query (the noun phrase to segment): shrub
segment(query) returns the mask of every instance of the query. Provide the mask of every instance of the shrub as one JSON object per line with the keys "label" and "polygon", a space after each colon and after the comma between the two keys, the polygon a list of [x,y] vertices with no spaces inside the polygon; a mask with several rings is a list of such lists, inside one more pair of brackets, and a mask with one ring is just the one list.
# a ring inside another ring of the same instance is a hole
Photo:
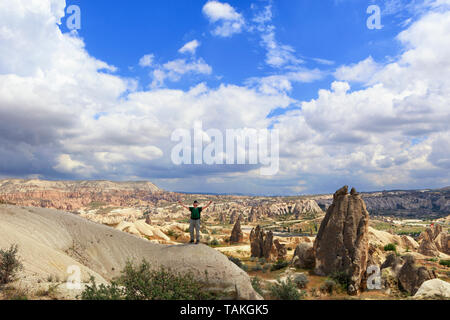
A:
{"label": "shrub", "polygon": [[220,245],[219,241],[217,239],[213,239],[210,243],[211,246],[216,246]]}
{"label": "shrub", "polygon": [[439,264],[445,266],[450,267],[450,260],[440,260]]}
{"label": "shrub", "polygon": [[306,288],[306,287],[309,282],[309,281],[306,275],[304,274],[298,274],[294,279],[295,284],[296,282],[297,287],[302,289]]}
{"label": "shrub", "polygon": [[336,283],[334,280],[328,279],[320,286],[320,290],[323,292],[327,292],[325,293],[331,294],[335,291],[336,287]]}
{"label": "shrub", "polygon": [[295,282],[290,277],[283,281],[278,279],[276,283],[270,285],[269,288],[270,295],[275,299],[280,300],[299,300],[303,298],[305,294],[304,292],[300,293],[297,288]]}
{"label": "shrub", "polygon": [[332,273],[331,272],[330,278],[335,281],[335,283],[339,284],[343,289],[347,290],[350,283],[351,278],[349,274],[347,272],[341,271],[337,271]]}
{"label": "shrub", "polygon": [[212,299],[211,295],[203,290],[203,284],[197,281],[190,275],[184,275],[172,272],[171,270],[162,268],[158,270],[153,270],[148,262],[147,263],[144,259],[140,265],[134,266],[131,262],[127,262],[121,276],[107,285],[96,285],[95,280],[91,277],[91,284],[86,287],[81,296],[82,300],[201,300]]}
{"label": "shrub", "polygon": [[98,287],[93,276],[90,279],[90,285],[86,286],[81,295],[81,300],[123,300],[125,296],[124,289],[119,286],[116,281],[112,281],[110,285],[100,284]]}
{"label": "shrub", "polygon": [[6,284],[12,282],[16,280],[18,271],[20,271],[23,267],[22,263],[19,260],[17,256],[18,250],[18,245],[11,245],[11,247],[6,250],[0,249],[0,284]]}
{"label": "shrub", "polygon": [[266,263],[266,259],[263,257],[261,258],[259,258],[259,263],[263,265]]}
{"label": "shrub", "polygon": [[391,244],[386,244],[388,245],[384,246],[384,251],[392,251],[396,252],[397,251],[396,249],[396,245],[392,243],[389,243]]}
{"label": "shrub", "polygon": [[252,269],[252,271],[262,271],[263,269],[263,268],[260,264],[256,264]]}
{"label": "shrub", "polygon": [[262,291],[261,280],[258,276],[255,277],[251,279],[251,283],[253,288],[257,293],[261,295],[263,294]]}
{"label": "shrub", "polygon": [[272,266],[272,264],[265,264],[263,267],[263,273],[265,273],[270,270],[271,270]]}
{"label": "shrub", "polygon": [[241,268],[243,264],[241,260],[239,258],[230,256],[229,259],[231,261],[237,265],[237,266]]}
{"label": "shrub", "polygon": [[274,271],[282,269],[288,266],[290,264],[287,261],[279,260],[274,264],[272,265],[271,270],[272,271]]}

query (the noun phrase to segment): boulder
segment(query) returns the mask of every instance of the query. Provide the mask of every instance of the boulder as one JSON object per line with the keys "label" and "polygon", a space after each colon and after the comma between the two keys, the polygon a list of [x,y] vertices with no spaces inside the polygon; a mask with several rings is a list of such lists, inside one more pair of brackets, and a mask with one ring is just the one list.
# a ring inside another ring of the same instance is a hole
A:
{"label": "boulder", "polygon": [[368,229],[369,215],[364,202],[354,188],[349,196],[347,185],[337,191],[334,195],[332,204],[328,209],[320,227],[314,244],[315,264],[315,272],[319,275],[328,275],[334,272],[344,272],[348,274],[350,279],[349,294],[356,294],[360,292],[361,288],[361,283],[366,273],[368,258]]}
{"label": "boulder", "polygon": [[434,272],[430,271],[425,267],[419,267],[415,265],[415,258],[408,254],[405,258],[405,263],[401,268],[398,273],[398,280],[401,287],[403,289],[410,294],[414,295],[418,290],[422,284],[426,281],[436,278]]}
{"label": "boulder", "polygon": [[440,298],[440,299],[444,298],[449,299],[450,297],[450,283],[444,281],[439,279],[433,279],[424,282],[420,287],[417,292],[414,296],[414,298]]}
{"label": "boulder", "polygon": [[305,269],[310,269],[314,268],[315,264],[314,250],[313,245],[312,243],[300,243],[296,248],[294,252],[293,258],[291,262],[292,265],[298,268]]}

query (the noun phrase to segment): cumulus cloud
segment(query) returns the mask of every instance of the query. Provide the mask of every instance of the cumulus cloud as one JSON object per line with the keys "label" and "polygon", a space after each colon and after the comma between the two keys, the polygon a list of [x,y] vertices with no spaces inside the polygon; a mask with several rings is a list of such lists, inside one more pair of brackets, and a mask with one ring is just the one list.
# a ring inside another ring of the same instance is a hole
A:
{"label": "cumulus cloud", "polygon": [[[319,70],[291,69],[243,85],[223,84],[213,88],[201,83],[186,90],[155,87],[151,90],[135,91],[135,82],[112,73],[114,67],[89,55],[85,49],[83,40],[75,35],[61,33],[57,25],[64,12],[65,0],[1,0],[0,5],[0,132],[0,175],[29,175],[56,178],[150,179],[174,190],[205,190],[205,180],[197,178],[201,174],[209,178],[208,190],[214,192],[252,190],[256,193],[324,192],[346,183],[370,188],[441,186],[449,182],[449,155],[450,51],[450,11],[436,7],[414,22],[396,38],[404,49],[398,58],[388,63],[376,62],[371,58],[337,69],[335,83],[319,91],[317,97],[309,101],[298,101],[288,96],[293,82],[310,82],[323,76]],[[264,128],[271,126],[280,131],[280,171],[277,176],[261,178],[255,168],[232,166],[215,167],[201,166],[180,167],[172,164],[170,158],[172,132],[179,128],[190,129],[197,120],[203,120],[203,129]],[[202,58],[186,57],[158,65],[152,64],[152,73],[159,82],[179,80],[184,75],[210,75],[213,69]],[[210,5],[207,11],[216,26],[236,19],[239,13],[224,6]],[[267,117],[274,109],[290,107],[293,103],[302,107],[272,119]],[[354,81],[364,82],[365,88],[357,90],[351,89]],[[268,12],[259,19],[268,24]],[[287,65],[296,63],[291,58],[285,59]]]}
{"label": "cumulus cloud", "polygon": [[154,58],[154,54],[148,54],[141,57],[141,59],[139,61],[139,65],[142,67],[149,67],[153,65]]}
{"label": "cumulus cloud", "polygon": [[375,74],[379,70],[381,66],[375,62],[370,55],[368,58],[358,63],[352,65],[346,66],[342,66],[337,69],[334,75],[338,80],[354,82],[366,83],[370,83],[372,78]]}
{"label": "cumulus cloud", "polygon": [[224,37],[229,37],[235,34],[242,32],[243,28],[245,24],[245,20],[242,15],[235,10],[232,6],[227,3],[223,3],[218,1],[208,1],[203,7],[202,12],[215,27],[212,33],[217,36]]}
{"label": "cumulus cloud", "polygon": [[183,75],[189,74],[210,75],[212,72],[212,67],[205,62],[202,58],[192,60],[180,59],[173,60],[168,62],[164,64],[153,72],[153,78],[152,87],[159,87],[163,85],[165,80],[168,79],[171,81],[179,81]]}
{"label": "cumulus cloud", "polygon": [[193,40],[187,43],[181,48],[179,50],[180,53],[186,53],[195,54],[196,50],[200,45],[200,42],[197,40]]}

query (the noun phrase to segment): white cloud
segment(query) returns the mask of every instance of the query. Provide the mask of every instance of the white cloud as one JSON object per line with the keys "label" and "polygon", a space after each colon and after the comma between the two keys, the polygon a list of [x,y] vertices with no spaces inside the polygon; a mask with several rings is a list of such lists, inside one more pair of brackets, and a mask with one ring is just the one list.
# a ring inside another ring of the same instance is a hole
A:
{"label": "white cloud", "polygon": [[214,35],[224,37],[229,37],[234,34],[242,32],[242,30],[245,24],[245,21],[242,15],[235,10],[232,6],[227,3],[223,3],[218,1],[208,1],[203,7],[202,11],[205,16],[209,19],[210,23],[215,24],[215,28],[212,32]]}
{"label": "white cloud", "polygon": [[[344,183],[370,188],[432,186],[448,184],[449,135],[450,71],[450,11],[430,12],[411,24],[398,38],[404,50],[401,56],[387,64],[363,61],[345,69],[345,79],[374,79],[364,89],[352,91],[348,81],[337,81],[329,88],[320,90],[316,99],[300,102],[288,96],[293,82],[309,82],[322,76],[320,71],[295,68],[261,80],[255,87],[223,84],[213,89],[202,83],[187,90],[161,89],[128,92],[135,82],[102,71],[113,67],[89,55],[82,40],[76,36],[61,33],[56,23],[61,17],[65,2],[56,0],[1,0],[0,5],[0,134],[0,175],[23,175],[40,174],[44,177],[86,177],[110,179],[143,178],[164,181],[165,185],[176,189],[207,188],[197,175],[212,173],[236,192],[247,186],[252,193],[267,190],[272,193],[297,192],[329,189]],[[175,168],[169,159],[171,150],[170,135],[176,128],[191,128],[196,120],[202,120],[204,129],[266,128],[272,124],[280,131],[280,175],[267,179],[260,179],[255,172],[240,168]],[[201,59],[177,59],[155,67],[154,79],[175,81],[185,74],[211,75],[212,68]],[[299,103],[302,109],[288,112],[273,119],[266,118],[274,109],[287,107]],[[218,24],[229,12],[216,14]],[[285,65],[295,63],[289,58]]]}
{"label": "white cloud", "polygon": [[181,48],[179,50],[180,53],[188,53],[195,54],[196,50],[200,45],[200,42],[197,40],[193,40],[187,43]]}
{"label": "white cloud", "polygon": [[269,66],[277,68],[288,66],[295,66],[303,63],[303,60],[297,57],[294,50],[291,46],[282,44],[277,41],[275,31],[276,30],[275,26],[271,24],[272,18],[272,5],[267,5],[264,10],[256,14],[252,21],[257,24],[250,29],[257,30],[261,35],[261,44],[267,50],[266,58],[266,62]]}
{"label": "white cloud", "polygon": [[159,87],[163,85],[165,80],[168,79],[175,82],[180,80],[183,75],[188,74],[210,75],[212,72],[212,67],[205,62],[202,58],[192,60],[178,59],[167,62],[158,69],[153,72],[153,78],[152,87]]}
{"label": "white cloud", "polygon": [[153,65],[154,58],[154,54],[148,54],[141,57],[141,59],[139,61],[139,65],[142,67],[149,67]]}
{"label": "white cloud", "polygon": [[376,63],[370,55],[368,58],[356,64],[348,66],[342,66],[337,69],[334,75],[338,80],[348,81],[355,82],[368,83],[372,82],[373,77],[378,70],[382,67]]}

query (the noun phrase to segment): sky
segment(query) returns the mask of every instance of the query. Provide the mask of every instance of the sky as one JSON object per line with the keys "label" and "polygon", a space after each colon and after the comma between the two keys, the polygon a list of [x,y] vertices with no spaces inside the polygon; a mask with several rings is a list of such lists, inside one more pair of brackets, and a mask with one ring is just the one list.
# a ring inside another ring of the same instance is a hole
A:
{"label": "sky", "polygon": [[[362,191],[437,188],[450,185],[450,36],[450,0],[389,0],[197,1],[169,0],[163,1],[1,0],[0,8],[0,178],[149,180],[165,190],[186,192],[285,195],[331,193],[346,184]],[[171,156],[177,143],[171,138],[178,129],[192,130],[200,120],[205,141],[213,141],[208,130],[255,129],[279,133],[279,166],[275,175],[261,175],[261,165],[176,164]],[[79,16],[69,9],[74,5],[79,9]]]}

